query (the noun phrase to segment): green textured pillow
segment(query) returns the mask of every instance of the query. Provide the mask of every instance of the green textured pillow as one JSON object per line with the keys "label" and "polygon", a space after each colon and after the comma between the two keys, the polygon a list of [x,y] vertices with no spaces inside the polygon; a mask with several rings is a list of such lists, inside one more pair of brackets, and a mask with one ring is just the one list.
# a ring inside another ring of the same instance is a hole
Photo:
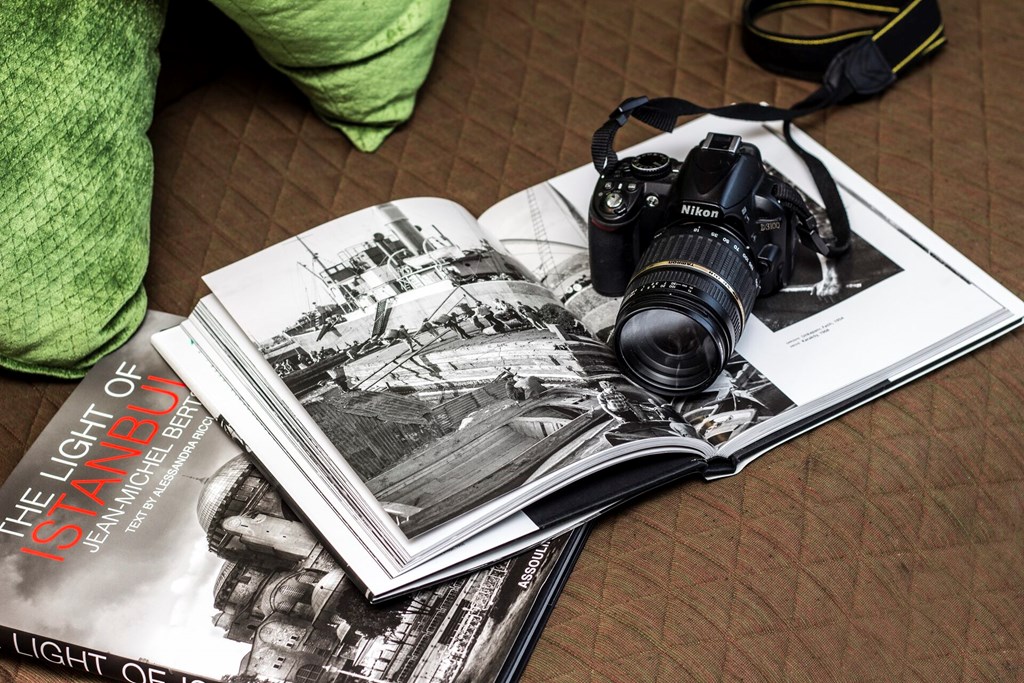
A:
{"label": "green textured pillow", "polygon": [[245,30],[265,60],[289,77],[310,100],[316,112],[331,126],[340,130],[362,151],[374,151],[395,128],[411,116],[417,91],[426,78],[448,9],[448,0],[213,0],[214,4]]}
{"label": "green textured pillow", "polygon": [[152,188],[152,153],[146,133],[151,120],[158,61],[156,49],[163,22],[164,6],[157,0],[2,0],[0,11],[0,367],[65,377],[79,377],[97,360],[124,342],[141,322],[147,305],[141,282],[148,261],[149,217]]}

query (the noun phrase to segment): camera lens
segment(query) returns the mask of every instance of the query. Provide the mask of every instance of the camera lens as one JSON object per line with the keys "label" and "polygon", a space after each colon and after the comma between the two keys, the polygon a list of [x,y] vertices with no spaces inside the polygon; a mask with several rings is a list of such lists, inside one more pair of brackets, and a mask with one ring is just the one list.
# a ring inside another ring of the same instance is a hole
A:
{"label": "camera lens", "polygon": [[716,368],[721,368],[721,350],[715,340],[713,329],[706,327],[688,314],[668,309],[648,309],[637,311],[620,324],[617,340],[622,361],[632,374],[642,376],[659,387],[691,387],[703,385],[717,374]]}
{"label": "camera lens", "polygon": [[723,369],[739,338],[759,289],[757,274],[747,246],[723,227],[687,223],[670,226],[656,235],[642,257],[626,290],[616,323],[614,343],[625,372],[641,386],[662,395],[684,395],[698,392],[709,386]]}

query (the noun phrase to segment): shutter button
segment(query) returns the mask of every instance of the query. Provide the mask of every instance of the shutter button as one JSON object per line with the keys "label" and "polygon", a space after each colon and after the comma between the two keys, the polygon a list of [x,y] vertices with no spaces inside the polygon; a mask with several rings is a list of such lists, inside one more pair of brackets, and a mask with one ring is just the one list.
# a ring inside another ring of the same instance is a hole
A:
{"label": "shutter button", "polygon": [[604,204],[606,209],[613,212],[621,208],[624,202],[622,195],[618,192],[609,192],[604,199]]}

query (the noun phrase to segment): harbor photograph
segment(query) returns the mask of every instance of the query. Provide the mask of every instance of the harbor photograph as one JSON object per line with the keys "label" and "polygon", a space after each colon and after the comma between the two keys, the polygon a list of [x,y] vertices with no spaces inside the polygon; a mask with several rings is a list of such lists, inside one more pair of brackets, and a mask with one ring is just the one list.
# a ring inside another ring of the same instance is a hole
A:
{"label": "harbor photograph", "polygon": [[[520,261],[488,241],[473,219],[448,201],[420,199],[396,201],[353,214],[268,249],[260,259],[243,261],[209,278],[212,289],[336,451],[408,537],[414,537],[470,511],[532,480],[615,445],[607,436],[624,421],[603,407],[601,396],[617,386],[620,394],[636,392],[619,376],[613,352],[591,334],[552,292],[534,279]],[[635,415],[652,414],[653,399],[637,396]],[[658,413],[659,429],[649,435],[660,435],[666,419]],[[648,432],[644,426],[633,425],[637,438]],[[315,465],[331,469],[330,452],[326,460]],[[277,288],[264,285],[276,276]]]}

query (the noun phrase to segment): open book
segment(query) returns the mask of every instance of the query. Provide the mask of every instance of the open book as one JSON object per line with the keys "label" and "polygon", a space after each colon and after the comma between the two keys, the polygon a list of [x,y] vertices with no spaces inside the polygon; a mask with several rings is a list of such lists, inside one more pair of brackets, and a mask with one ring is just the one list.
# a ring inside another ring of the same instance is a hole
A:
{"label": "open book", "polygon": [[[619,303],[590,288],[586,213],[598,174],[588,165],[512,196],[475,218],[455,203],[434,197],[398,200],[338,218],[206,276],[211,291],[184,324],[154,337],[158,348],[209,409],[231,424],[373,600],[389,597],[512,553],[571,527],[642,491],[694,473],[707,479],[734,474],[771,447],[953,359],[1022,323],[1024,304],[799,130],[797,140],[828,165],[841,189],[854,234],[851,253],[834,262],[801,250],[793,282],[782,292],[759,300],[735,353],[716,382],[700,395],[672,401],[644,392],[623,378],[606,343]],[[821,222],[826,221],[808,171],[772,126],[703,117],[622,153],[660,151],[680,160],[711,131],[737,135],[758,146],[767,164],[803,192]]]}

